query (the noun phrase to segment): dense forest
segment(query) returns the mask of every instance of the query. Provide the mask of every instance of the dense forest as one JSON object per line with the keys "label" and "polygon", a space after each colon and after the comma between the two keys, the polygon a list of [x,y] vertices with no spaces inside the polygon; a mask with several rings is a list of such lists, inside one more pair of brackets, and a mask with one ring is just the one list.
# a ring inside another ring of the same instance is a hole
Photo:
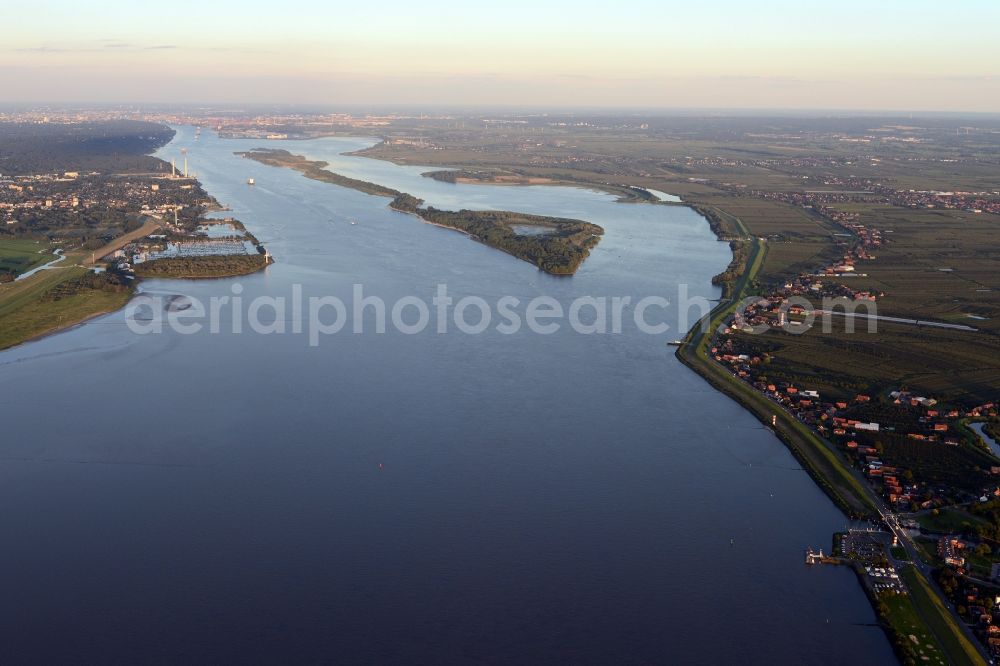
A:
{"label": "dense forest", "polygon": [[978,503],[970,505],[970,513],[986,521],[986,524],[977,524],[972,527],[972,532],[981,538],[985,538],[995,542],[1000,542],[1000,499],[994,499],[984,503]]}
{"label": "dense forest", "polygon": [[162,124],[141,121],[117,120],[68,124],[56,123],[0,123],[0,175],[15,175],[72,171],[113,173],[164,172],[170,166],[149,154],[169,142],[174,134],[173,130]]}
{"label": "dense forest", "polygon": [[[417,215],[431,223],[463,231],[477,240],[535,265],[542,270],[554,275],[572,275],[599,240],[604,230],[600,226],[579,220],[531,215],[506,211],[475,211],[471,210],[447,211],[431,207],[421,208],[423,201],[408,194],[400,194],[390,204],[393,209]],[[515,225],[550,228],[552,232],[536,235],[521,235],[514,229]]]}
{"label": "dense forest", "polygon": [[44,302],[58,301],[88,291],[102,291],[119,293],[130,292],[134,288],[122,275],[114,271],[107,271],[100,273],[88,272],[82,276],[61,282],[45,293],[40,300]]}
{"label": "dense forest", "polygon": [[731,240],[729,244],[732,254],[732,258],[726,269],[712,278],[712,284],[717,285],[722,285],[725,289],[724,293],[728,298],[729,294],[728,291],[731,284],[741,277],[745,271],[747,261],[749,257],[749,242],[742,240]]}
{"label": "dense forest", "polygon": [[268,262],[263,254],[255,255],[228,255],[172,258],[158,259],[141,263],[135,266],[135,274],[142,277],[159,278],[195,278],[226,277],[250,274],[265,268]]}

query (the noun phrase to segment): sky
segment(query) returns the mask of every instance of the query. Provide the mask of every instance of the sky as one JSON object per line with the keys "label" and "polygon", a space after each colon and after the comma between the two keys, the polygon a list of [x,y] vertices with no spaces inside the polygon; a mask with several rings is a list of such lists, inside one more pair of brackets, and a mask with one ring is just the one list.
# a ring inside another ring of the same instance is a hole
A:
{"label": "sky", "polygon": [[473,0],[277,2],[215,0],[166,2],[34,0],[0,5],[0,102],[30,102],[373,105],[662,108],[819,109],[1000,112],[1000,40],[996,36],[1000,6],[996,0],[910,1],[718,1],[714,2],[514,0],[484,3]]}

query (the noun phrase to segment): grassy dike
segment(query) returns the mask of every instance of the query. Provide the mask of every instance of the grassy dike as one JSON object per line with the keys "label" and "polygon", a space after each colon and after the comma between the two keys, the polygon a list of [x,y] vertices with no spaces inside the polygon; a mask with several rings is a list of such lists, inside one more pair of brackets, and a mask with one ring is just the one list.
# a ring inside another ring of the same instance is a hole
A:
{"label": "grassy dike", "polygon": [[954,615],[942,602],[925,578],[911,564],[900,569],[900,576],[910,592],[909,596],[916,612],[923,624],[937,640],[950,663],[957,665],[972,665],[983,664],[984,660],[976,648],[955,623]]}
{"label": "grassy dike", "polygon": [[895,652],[901,663],[909,666],[923,663],[931,666],[952,663],[966,663],[950,659],[918,611],[911,595],[903,594],[884,594],[880,596],[866,582],[863,569],[860,564],[854,563],[852,567],[870,602],[875,609],[880,623],[893,645]]}
{"label": "grassy dike", "polygon": [[48,301],[44,299],[46,294],[87,274],[87,268],[75,266],[43,271],[22,282],[5,285],[0,291],[0,350],[80,324],[95,317],[115,311],[126,305],[133,295],[133,290],[119,291],[105,291],[97,289],[84,289],[60,299]]}
{"label": "grassy dike", "polygon": [[716,388],[738,402],[766,425],[771,427],[772,417],[776,417],[774,431],[817,483],[846,514],[856,517],[877,516],[877,511],[867,492],[840,456],[807,427],[798,421],[781,407],[733,376],[710,358],[708,349],[712,335],[730,314],[734,312],[743,298],[750,294],[752,285],[766,256],[767,248],[764,240],[754,239],[743,274],[729,289],[729,298],[722,301],[708,316],[708,323],[700,322],[690,331],[677,351],[678,358]]}

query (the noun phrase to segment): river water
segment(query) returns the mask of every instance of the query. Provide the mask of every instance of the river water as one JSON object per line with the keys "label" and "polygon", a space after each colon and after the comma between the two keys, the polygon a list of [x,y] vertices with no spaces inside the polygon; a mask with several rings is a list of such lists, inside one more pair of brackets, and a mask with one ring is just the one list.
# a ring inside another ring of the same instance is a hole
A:
{"label": "river water", "polygon": [[[678,362],[664,342],[680,333],[652,336],[629,327],[620,335],[581,335],[564,326],[555,334],[450,333],[330,335],[311,348],[305,336],[220,333],[135,335],[120,312],[0,354],[4,394],[0,407],[0,527],[3,531],[0,660],[14,662],[198,663],[886,663],[894,657],[853,574],[844,568],[803,565],[803,548],[826,545],[845,521],[772,434]],[[576,188],[451,185],[418,176],[424,170],[339,154],[371,143],[363,138],[298,142],[229,140],[183,127],[160,155],[169,160],[184,146],[200,180],[278,259],[265,272],[238,280],[244,297],[288,295],[295,283],[307,294],[349,296],[354,283],[390,302],[410,294],[429,300],[440,283],[456,298],[552,295],[564,304],[579,296],[676,296],[679,283],[710,299],[719,296],[709,280],[730,258],[702,219],[684,207],[615,203],[613,196]],[[235,157],[232,152],[270,144],[329,161],[337,171],[419,195],[440,208],[495,208],[586,219],[604,226],[607,234],[574,278],[553,278],[510,256],[386,207],[387,201]],[[237,280],[146,281],[144,292],[203,298],[232,294]]]}
{"label": "river water", "polygon": [[987,434],[984,428],[986,424],[980,422],[970,423],[970,428],[975,432],[994,455],[1000,457],[1000,443],[999,443]]}

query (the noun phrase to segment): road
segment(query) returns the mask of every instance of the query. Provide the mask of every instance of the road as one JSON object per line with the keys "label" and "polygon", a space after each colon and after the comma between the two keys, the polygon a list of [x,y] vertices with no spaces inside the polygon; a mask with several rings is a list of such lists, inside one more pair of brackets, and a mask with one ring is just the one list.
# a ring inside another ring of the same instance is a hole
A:
{"label": "road", "polygon": [[854,318],[867,320],[884,321],[890,323],[897,323],[971,332],[977,332],[979,329],[966,325],[913,319],[880,315],[872,315],[861,313],[846,312],[830,310],[816,310],[814,314],[831,315],[836,315],[854,319]]}
{"label": "road", "polygon": [[129,243],[149,235],[161,229],[161,223],[157,221],[147,220],[139,229],[122,235],[114,239],[106,245],[91,253],[90,262],[81,262],[86,266],[92,265],[96,263],[103,257],[125,247]]}

